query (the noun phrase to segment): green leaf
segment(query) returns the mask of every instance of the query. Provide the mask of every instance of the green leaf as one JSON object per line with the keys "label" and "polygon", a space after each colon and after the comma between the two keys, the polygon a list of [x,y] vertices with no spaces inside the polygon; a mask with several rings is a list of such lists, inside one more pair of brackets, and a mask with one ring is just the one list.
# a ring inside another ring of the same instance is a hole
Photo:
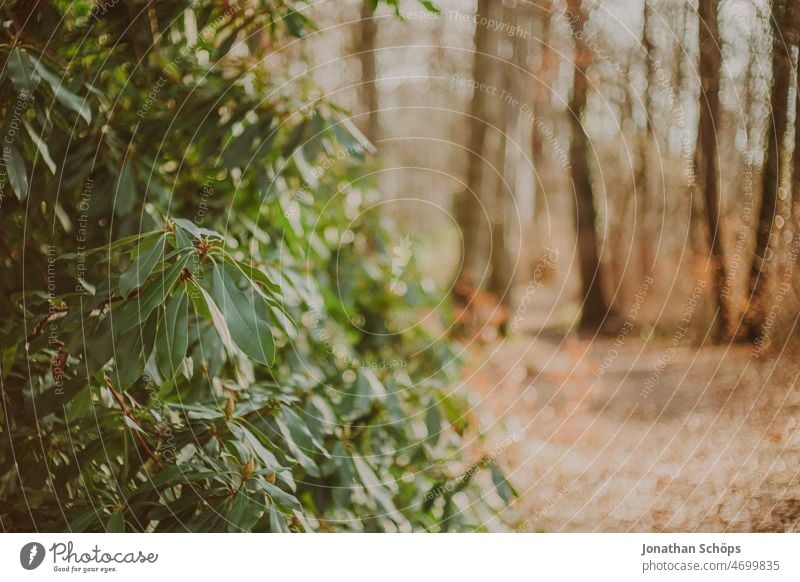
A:
{"label": "green leaf", "polygon": [[92,509],[79,515],[70,522],[68,528],[70,532],[76,533],[85,531],[91,525],[100,520],[96,509]]}
{"label": "green leaf", "polygon": [[130,299],[121,307],[110,314],[113,318],[115,329],[119,326],[120,333],[124,333],[148,318],[154,309],[162,304],[174,285],[182,271],[186,266],[192,253],[186,253],[167,269],[156,275],[153,281],[145,287],[142,293],[134,299]]}
{"label": "green leaf", "polygon": [[87,123],[91,123],[91,111],[85,100],[76,95],[68,90],[57,76],[52,73],[42,64],[41,59],[35,62],[36,71],[50,86],[54,93],[55,98],[64,106],[80,115]]}
{"label": "green leaf", "polygon": [[16,142],[6,145],[8,153],[7,159],[9,179],[12,188],[20,201],[24,200],[28,195],[29,184],[23,155],[20,151]]}
{"label": "green leaf", "polygon": [[208,237],[210,238],[225,239],[220,233],[206,228],[200,227],[188,220],[179,218],[173,218],[172,220],[175,224],[177,226],[189,233],[196,238]]}
{"label": "green leaf", "polygon": [[439,442],[441,434],[441,425],[442,421],[441,414],[437,403],[433,400],[429,402],[426,412],[425,421],[427,432],[427,437],[426,442],[432,446],[434,446]]}
{"label": "green leaf", "polygon": [[208,480],[214,478],[217,473],[209,470],[199,465],[187,464],[180,465],[169,465],[154,475],[147,481],[140,484],[134,494],[136,495],[144,494],[153,490],[171,486],[175,483],[193,483],[199,481]]}
{"label": "green leaf", "polygon": [[215,265],[212,271],[212,288],[211,293],[216,304],[223,314],[232,338],[241,351],[258,363],[269,365],[273,363],[275,356],[275,347],[272,333],[266,321],[267,316],[265,303],[253,293],[246,294],[236,286],[234,281],[222,265]]}
{"label": "green leaf", "polygon": [[503,474],[499,467],[494,463],[490,463],[489,466],[492,480],[498,494],[506,505],[510,504],[513,498],[517,497],[517,492]]}
{"label": "green leaf", "polygon": [[153,348],[156,331],[156,317],[150,317],[141,328],[137,326],[129,330],[116,341],[114,351],[115,373],[114,377],[116,387],[120,390],[126,389],[142,376],[146,362]]}
{"label": "green leaf", "polygon": [[291,509],[301,510],[301,505],[296,497],[284,491],[277,486],[272,484],[265,480],[261,485],[274,502]]}
{"label": "green leaf", "polygon": [[355,419],[366,415],[371,409],[374,402],[383,399],[386,394],[384,387],[377,378],[372,370],[363,368],[358,371],[358,375],[356,380],[346,393],[342,403],[341,408],[346,418]]}
{"label": "green leaf", "polygon": [[165,315],[160,323],[156,346],[156,353],[159,370],[166,380],[173,378],[179,370],[185,357],[188,346],[188,297],[186,293],[180,292],[172,296],[165,309]]}
{"label": "green leaf", "polygon": [[397,510],[389,492],[384,484],[380,481],[375,473],[363,457],[359,455],[353,455],[352,460],[356,473],[370,496],[372,496],[380,508],[389,515],[397,514]]}
{"label": "green leaf", "polygon": [[213,56],[214,60],[218,60],[224,57],[230,51],[234,44],[237,38],[239,30],[240,29],[236,28],[220,43],[215,51]]}
{"label": "green leaf", "polygon": [[18,346],[16,344],[7,348],[3,351],[2,358],[2,364],[0,367],[0,377],[5,380],[13,365],[16,355]]}
{"label": "green leaf", "polygon": [[187,234],[185,230],[181,228],[176,228],[174,232],[176,243],[177,248],[182,249],[192,249],[194,245],[191,239]]}
{"label": "green leaf", "polygon": [[18,92],[24,92],[28,93],[28,98],[39,82],[39,76],[36,72],[36,69],[29,56],[25,51],[19,48],[12,48],[9,54],[7,65],[12,83]]}
{"label": "green leaf", "polygon": [[305,28],[308,22],[307,17],[296,10],[291,10],[284,16],[284,21],[290,34],[298,38],[303,37]]}
{"label": "green leaf", "polygon": [[257,436],[248,429],[234,422],[228,422],[227,426],[233,435],[239,440],[244,442],[250,452],[257,457],[262,464],[268,469],[276,472],[283,469],[274,454],[264,446]]}
{"label": "green leaf", "polygon": [[261,283],[265,288],[269,290],[270,294],[274,296],[280,296],[281,292],[281,287],[272,280],[266,271],[258,268],[257,266],[240,261],[233,261],[237,267],[241,270],[243,274],[254,282]]}
{"label": "green leaf", "polygon": [[421,2],[426,9],[431,12],[439,14],[442,11],[430,0],[421,0]]}
{"label": "green leaf", "polygon": [[137,197],[135,179],[135,174],[130,157],[127,157],[124,162],[119,174],[116,189],[114,206],[116,215],[122,217],[130,213],[133,209]]}
{"label": "green leaf", "polygon": [[56,166],[51,156],[47,145],[33,128],[27,121],[23,121],[23,124],[32,140],[36,146],[43,160],[52,174],[56,174]]}
{"label": "green leaf", "polygon": [[284,439],[291,454],[305,471],[313,477],[320,477],[319,469],[315,462],[308,456],[301,446],[296,443],[294,436],[282,419],[276,415],[275,420],[280,432]]}
{"label": "green leaf", "polygon": [[86,378],[77,377],[72,379],[65,381],[51,389],[35,397],[34,402],[35,412],[38,417],[43,417],[53,412],[62,412],[63,406],[69,403],[77,396],[85,391],[89,392],[89,384]]}
{"label": "green leaf", "polygon": [[108,533],[125,533],[125,522],[124,517],[121,511],[118,510],[113,512],[108,521],[106,528]]}
{"label": "green leaf", "polygon": [[290,533],[288,525],[282,512],[276,508],[275,504],[270,504],[270,529],[272,533]]}
{"label": "green leaf", "polygon": [[241,487],[235,495],[228,517],[228,532],[249,532],[262,516],[264,512],[264,504],[250,497],[245,489]]}
{"label": "green leaf", "polygon": [[[213,325],[228,354],[232,357],[239,353],[233,341],[230,330],[225,318],[209,293],[201,286],[197,282],[193,281],[196,289],[201,293],[198,297],[192,294],[193,302],[195,302],[195,309],[199,316],[206,316],[206,311],[211,320]],[[205,308],[205,313],[199,309],[196,299],[202,299],[202,303]]]}
{"label": "green leaf", "polygon": [[184,412],[189,420],[215,420],[223,417],[222,413],[219,409],[213,408],[200,404],[170,404],[171,408]]}
{"label": "green leaf", "polygon": [[120,293],[123,297],[127,297],[133,290],[141,286],[144,282],[149,277],[158,261],[163,256],[166,236],[162,235],[148,249],[141,249],[132,266],[119,277],[119,289]]}
{"label": "green leaf", "polygon": [[316,448],[321,452],[326,455],[328,454],[326,450],[310,430],[310,428],[301,417],[288,407],[284,407],[281,413],[282,417],[294,438],[296,442],[307,450],[311,450],[312,446]]}

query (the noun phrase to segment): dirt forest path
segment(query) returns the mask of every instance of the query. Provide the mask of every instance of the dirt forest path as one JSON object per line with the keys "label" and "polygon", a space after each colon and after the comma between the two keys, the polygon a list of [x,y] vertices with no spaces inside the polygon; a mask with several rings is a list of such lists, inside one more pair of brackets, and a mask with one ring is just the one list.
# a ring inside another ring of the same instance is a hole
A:
{"label": "dirt forest path", "polygon": [[467,377],[480,396],[484,424],[489,426],[486,449],[506,469],[520,496],[504,518],[518,531],[642,531],[800,531],[800,393],[796,389],[797,369],[788,353],[754,359],[749,345],[694,348],[682,344],[673,348],[670,338],[646,341],[635,330],[628,335],[587,340],[542,329],[535,315],[516,336],[474,348]]}

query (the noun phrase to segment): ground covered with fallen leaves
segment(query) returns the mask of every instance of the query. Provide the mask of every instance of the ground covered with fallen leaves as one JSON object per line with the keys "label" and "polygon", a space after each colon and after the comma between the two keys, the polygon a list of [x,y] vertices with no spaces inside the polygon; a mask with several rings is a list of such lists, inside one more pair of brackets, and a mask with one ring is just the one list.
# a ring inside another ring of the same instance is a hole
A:
{"label": "ground covered with fallen leaves", "polygon": [[483,452],[498,460],[520,495],[502,517],[512,530],[533,532],[800,531],[800,390],[796,387],[800,358],[796,349],[780,348],[766,354],[755,353],[752,345],[701,346],[667,337],[644,338],[636,330],[624,335],[584,338],[533,324],[508,338],[470,344],[466,382],[479,396],[475,408],[488,432]]}

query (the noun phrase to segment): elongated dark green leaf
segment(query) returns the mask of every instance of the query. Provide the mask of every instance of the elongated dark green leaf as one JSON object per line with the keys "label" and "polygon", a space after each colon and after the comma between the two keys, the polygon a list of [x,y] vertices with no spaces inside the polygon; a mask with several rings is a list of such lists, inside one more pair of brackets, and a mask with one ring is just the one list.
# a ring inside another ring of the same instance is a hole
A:
{"label": "elongated dark green leaf", "polygon": [[114,332],[119,328],[120,333],[124,333],[148,318],[154,309],[163,303],[182,271],[186,266],[190,257],[189,252],[178,259],[174,264],[164,271],[156,275],[151,283],[145,287],[143,292],[137,297],[129,300],[120,308],[110,314],[114,319]]}
{"label": "elongated dark green leaf", "polygon": [[188,346],[188,297],[186,293],[180,292],[175,294],[167,304],[164,317],[159,324],[159,330],[157,338],[156,353],[160,372],[165,378],[170,379],[180,370],[180,365],[185,357]]}
{"label": "elongated dark green leaf", "polygon": [[154,489],[170,486],[171,483],[193,483],[199,481],[212,479],[218,474],[200,465],[184,464],[182,465],[172,465],[168,466],[153,476],[147,481],[139,485],[131,497],[132,500],[137,496],[141,496],[152,491]]}
{"label": "elongated dark green leaf", "polygon": [[206,318],[206,316],[210,317],[213,325],[226,350],[230,356],[235,356],[238,352],[233,340],[227,321],[211,295],[201,286],[195,283],[195,288],[199,291],[199,295],[192,293],[192,298],[197,314]]}
{"label": "elongated dark green leaf", "polygon": [[9,53],[7,64],[11,80],[17,91],[28,93],[28,98],[30,98],[30,94],[35,88],[39,80],[39,76],[28,54],[22,49],[14,47]]}
{"label": "elongated dark green leaf", "polygon": [[274,454],[265,447],[256,435],[247,428],[230,421],[227,425],[232,434],[238,439],[243,441],[252,454],[257,457],[264,467],[276,472],[283,469]]}
{"label": "elongated dark green leaf", "polygon": [[320,477],[319,469],[315,462],[309,456],[302,446],[297,443],[294,436],[285,423],[280,417],[275,417],[275,421],[286,443],[290,453],[298,462],[303,469],[310,475],[314,477]]}
{"label": "elongated dark green leaf", "polygon": [[352,460],[356,474],[368,493],[376,502],[380,508],[388,514],[395,514],[397,510],[389,492],[384,484],[380,480],[364,458],[358,455],[353,455]]}
{"label": "elongated dark green leaf", "polygon": [[127,157],[119,173],[115,196],[115,212],[118,216],[122,217],[130,213],[134,206],[137,196],[134,171],[130,157]]}
{"label": "elongated dark green leaf", "polygon": [[279,509],[278,510],[274,504],[270,504],[270,529],[272,533],[290,533],[285,517]]}
{"label": "elongated dark green leaf", "polygon": [[430,0],[421,0],[421,2],[426,9],[431,12],[439,14],[441,13],[441,10]]}
{"label": "elongated dark green leaf", "polygon": [[375,375],[373,371],[365,368],[359,370],[356,380],[346,393],[341,406],[342,411],[347,418],[352,419],[359,418],[369,412],[374,402],[383,399],[386,394],[385,389]]}
{"label": "elongated dark green leaf", "polygon": [[238,29],[236,29],[228,35],[223,41],[222,40],[214,53],[214,59],[218,60],[224,57],[230,51],[234,44],[237,38]]}
{"label": "elongated dark green leaf", "polygon": [[121,511],[117,510],[118,511],[113,512],[109,519],[107,523],[107,531],[110,533],[125,533],[125,522],[124,517]]}
{"label": "elongated dark green leaf", "polygon": [[251,264],[239,261],[234,261],[237,267],[242,270],[243,273],[253,281],[260,283],[269,290],[270,293],[274,296],[280,297],[281,291],[281,287],[273,281],[270,278],[266,270],[262,270]]}
{"label": "elongated dark green leaf", "polygon": [[132,266],[119,277],[119,287],[120,293],[123,297],[127,297],[133,290],[141,286],[150,275],[155,267],[158,261],[163,255],[166,237],[162,235],[149,248],[141,249],[139,254],[135,259]]}
{"label": "elongated dark green leaf", "polygon": [[223,414],[219,409],[199,404],[171,404],[170,407],[185,413],[187,418],[191,420],[214,420],[222,418]]}
{"label": "elongated dark green leaf", "polygon": [[177,226],[184,230],[196,238],[207,237],[221,239],[225,238],[220,233],[203,227],[200,227],[188,220],[179,218],[172,219],[176,226]]}
{"label": "elongated dark green leaf", "polygon": [[35,64],[36,71],[50,86],[54,93],[55,98],[64,106],[81,116],[87,123],[91,123],[91,110],[84,99],[76,95],[67,89],[59,78],[48,70],[39,59]]}
{"label": "elongated dark green leaf", "polygon": [[20,201],[24,200],[27,197],[29,186],[28,178],[23,156],[16,142],[8,146],[8,173],[11,186]]}
{"label": "elongated dark green leaf", "polygon": [[56,166],[50,154],[49,149],[47,144],[27,121],[24,121],[23,123],[31,139],[36,146],[42,159],[45,163],[52,174],[56,174]]}
{"label": "elongated dark green leaf", "polygon": [[489,463],[489,467],[493,483],[495,486],[497,493],[506,504],[510,504],[513,498],[517,496],[517,493],[513,487],[503,474],[499,467],[494,463]]}
{"label": "elongated dark green leaf", "polygon": [[442,422],[441,415],[438,405],[435,401],[429,401],[425,417],[425,422],[427,430],[427,437],[426,442],[433,446],[434,446],[439,442],[441,433],[441,426]]}
{"label": "elongated dark green leaf", "polygon": [[99,518],[96,508],[83,513],[71,521],[68,528],[70,532],[83,532],[93,524],[99,522]]}
{"label": "elongated dark green leaf", "polygon": [[327,451],[314,435],[309,427],[303,419],[290,408],[286,407],[282,409],[281,414],[285,422],[296,442],[306,450],[310,451],[312,447],[327,455]]}
{"label": "elongated dark green leaf", "polygon": [[175,228],[174,232],[176,241],[176,246],[180,249],[189,249],[193,248],[193,243],[191,239],[185,230],[181,228]]}
{"label": "elongated dark green leaf", "polygon": [[265,508],[263,503],[253,498],[242,488],[235,495],[228,517],[228,532],[249,532],[258,521],[263,514]]}
{"label": "elongated dark green leaf", "polygon": [[129,330],[125,334],[120,336],[115,333],[119,340],[115,341],[114,350],[115,373],[112,377],[115,381],[116,387],[121,390],[126,389],[142,376],[146,362],[153,348],[156,331],[156,317],[149,318],[141,328],[137,326]]}
{"label": "elongated dark green leaf", "polygon": [[301,505],[296,497],[284,491],[277,486],[265,481],[261,485],[274,502],[291,509],[301,510]]}
{"label": "elongated dark green leaf", "polygon": [[53,412],[61,411],[62,406],[70,403],[73,399],[84,391],[89,392],[89,384],[85,378],[79,377],[62,382],[60,386],[56,386],[41,394],[34,397],[33,406],[35,406],[35,413],[38,417],[42,417]]}
{"label": "elongated dark green leaf", "polygon": [[108,315],[95,329],[88,328],[85,335],[82,331],[76,334],[75,339],[76,344],[85,358],[88,374],[92,375],[105,365],[111,358],[114,352],[114,344],[112,334],[112,321]]}
{"label": "elongated dark green leaf", "polygon": [[257,362],[266,365],[271,365],[275,357],[275,346],[271,331],[267,322],[266,307],[262,299],[258,298],[252,291],[248,295],[239,289],[233,279],[222,265],[215,265],[212,271],[212,296],[224,317],[233,340],[242,352]]}

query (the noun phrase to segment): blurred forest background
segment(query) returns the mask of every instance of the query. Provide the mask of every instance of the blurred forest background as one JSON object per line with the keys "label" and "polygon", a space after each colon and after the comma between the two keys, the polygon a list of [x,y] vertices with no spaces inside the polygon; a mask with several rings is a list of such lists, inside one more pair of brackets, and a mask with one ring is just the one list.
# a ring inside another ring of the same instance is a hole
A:
{"label": "blurred forest background", "polygon": [[492,426],[521,440],[502,453],[521,492],[519,527],[550,529],[790,529],[798,527],[797,347],[798,279],[796,264],[800,247],[800,168],[797,75],[800,4],[790,0],[541,2],[441,0],[435,14],[409,2],[399,4],[400,21],[389,7],[373,10],[370,2],[319,6],[323,31],[308,47],[313,65],[307,72],[354,113],[354,119],[380,152],[379,180],[388,210],[409,234],[411,251],[444,295],[447,288],[460,314],[456,330],[471,358],[466,383],[478,387]]}
{"label": "blurred forest background", "polygon": [[3,447],[0,451],[0,524],[5,531],[687,531],[800,531],[800,409],[797,322],[800,312],[800,151],[798,71],[800,0],[563,0],[413,0],[141,2],[13,2],[2,7],[4,148],[2,181],[3,309],[10,314],[2,328]]}
{"label": "blurred forest background", "polygon": [[[321,6],[323,31],[305,47],[313,56],[309,74],[356,114],[354,118],[381,150],[381,189],[422,245],[435,250],[430,269],[446,285],[457,279],[456,295],[485,290],[512,314],[537,266],[553,249],[560,250],[559,268],[547,270],[548,281],[559,290],[559,324],[575,321],[587,329],[602,327],[608,313],[615,314],[615,329],[646,277],[654,277],[640,323],[670,330],[682,320],[686,297],[699,279],[708,283],[697,329],[713,327],[715,340],[758,338],[769,316],[769,299],[795,261],[792,251],[797,228],[791,216],[798,189],[793,168],[795,138],[797,19],[795,2],[633,2],[623,0],[598,3],[564,2],[438,2],[436,14],[412,3],[399,5],[400,21],[387,6],[373,14],[369,5]],[[789,334],[796,305],[793,289],[772,340]]]}

